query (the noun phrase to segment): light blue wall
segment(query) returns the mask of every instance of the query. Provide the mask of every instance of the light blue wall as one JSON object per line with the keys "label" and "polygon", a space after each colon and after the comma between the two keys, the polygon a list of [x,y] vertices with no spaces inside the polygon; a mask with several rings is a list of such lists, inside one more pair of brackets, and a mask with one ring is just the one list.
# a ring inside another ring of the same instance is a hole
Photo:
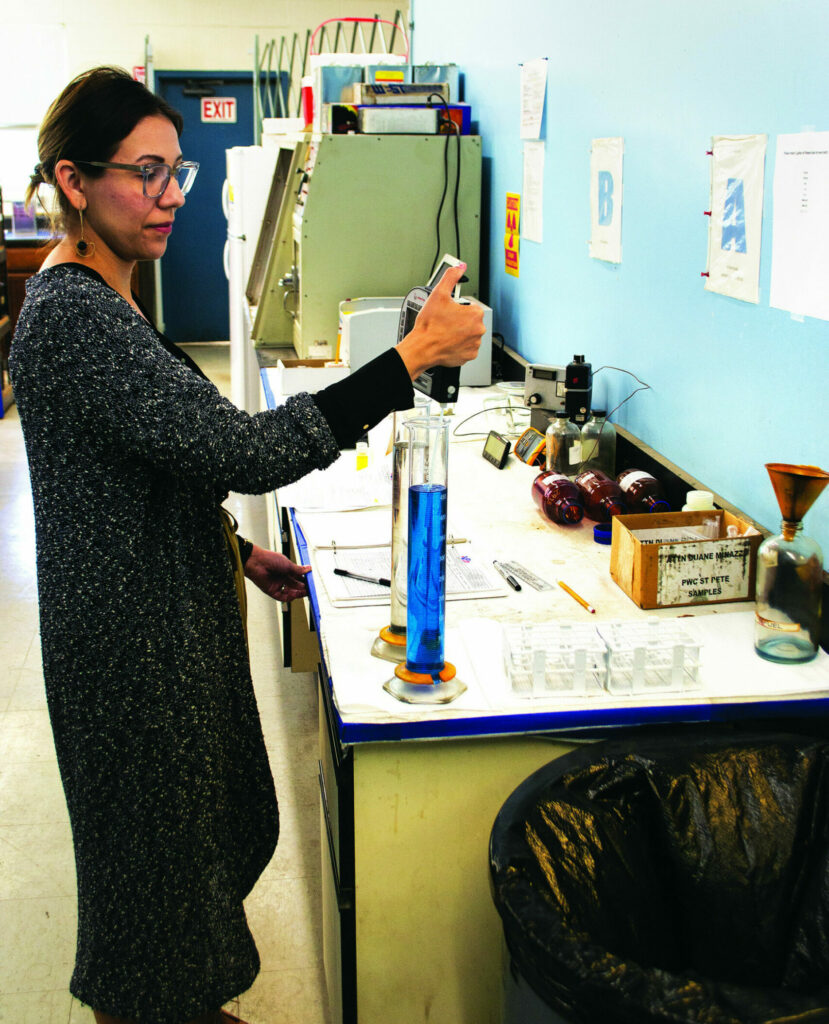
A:
{"label": "light blue wall", "polygon": [[[504,340],[529,360],[565,365],[576,351],[596,367],[607,364],[628,368],[652,386],[620,409],[613,419],[775,532],[781,519],[763,463],[771,461],[812,463],[828,469],[827,390],[829,383],[829,323],[808,318],[802,323],[768,305],[771,264],[772,189],[776,135],[804,129],[829,130],[829,63],[826,58],[829,12],[827,0],[512,0],[508,3],[491,0],[414,0],[414,60],[457,61],[465,74],[465,93],[481,135],[491,187],[489,219],[489,300]],[[711,135],[768,134],[759,306],[705,292],[700,274],[706,265]],[[546,143],[543,245],[522,241],[519,280],[503,273],[504,193],[522,190],[522,145],[519,138],[519,61],[549,57],[544,136]],[[617,267],[589,258],[589,162],[592,137],[624,136],[623,262]],[[605,370],[594,381],[594,404],[614,407],[636,384],[627,375]],[[806,518],[806,530],[829,556],[829,488]]]}

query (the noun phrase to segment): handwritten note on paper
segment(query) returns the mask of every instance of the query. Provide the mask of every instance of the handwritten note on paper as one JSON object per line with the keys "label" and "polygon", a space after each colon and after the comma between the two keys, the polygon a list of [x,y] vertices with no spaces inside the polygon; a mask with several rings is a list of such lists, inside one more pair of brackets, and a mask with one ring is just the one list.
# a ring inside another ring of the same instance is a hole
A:
{"label": "handwritten note on paper", "polygon": [[751,560],[751,546],[748,539],[724,539],[701,544],[687,543],[661,546],[658,555],[658,601],[660,606],[679,605],[748,598]]}
{"label": "handwritten note on paper", "polygon": [[770,305],[797,314],[829,320],[829,289],[826,284],[829,279],[829,132],[809,132],[778,136],[774,182],[772,262]]}
{"label": "handwritten note on paper", "polygon": [[543,188],[545,145],[543,141],[524,142],[523,181],[523,221],[521,233],[523,239],[539,243],[543,243]]}
{"label": "handwritten note on paper", "polygon": [[520,139],[539,139],[543,114],[547,80],[547,58],[538,58],[521,64],[521,108]]}

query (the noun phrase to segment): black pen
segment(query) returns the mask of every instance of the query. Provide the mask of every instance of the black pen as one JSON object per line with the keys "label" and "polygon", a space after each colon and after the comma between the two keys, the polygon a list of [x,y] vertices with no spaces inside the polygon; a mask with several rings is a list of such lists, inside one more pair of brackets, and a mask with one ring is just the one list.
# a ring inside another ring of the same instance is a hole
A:
{"label": "black pen", "polygon": [[520,584],[518,582],[499,562],[494,560],[493,565],[496,569],[496,570],[515,591],[519,591],[522,589]]}
{"label": "black pen", "polygon": [[378,585],[390,587],[390,580],[383,578],[375,578],[363,575],[339,568],[334,568],[334,574]]}

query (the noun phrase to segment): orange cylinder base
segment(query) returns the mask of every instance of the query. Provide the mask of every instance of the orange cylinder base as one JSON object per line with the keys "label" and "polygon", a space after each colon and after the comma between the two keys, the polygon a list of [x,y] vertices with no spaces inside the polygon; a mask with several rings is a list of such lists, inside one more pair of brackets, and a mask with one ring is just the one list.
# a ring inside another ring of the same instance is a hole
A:
{"label": "orange cylinder base", "polygon": [[449,703],[466,691],[467,687],[456,675],[455,667],[446,661],[443,670],[435,677],[427,673],[423,674],[410,671],[404,663],[396,666],[394,676],[385,683],[383,689],[396,699],[405,703],[427,705],[436,705]]}
{"label": "orange cylinder base", "polygon": [[405,647],[407,640],[405,632],[402,634],[393,632],[391,626],[387,626],[382,628],[379,633],[380,638],[386,642],[395,646],[400,646]]}
{"label": "orange cylinder base", "polygon": [[398,665],[395,669],[395,674],[398,678],[407,683],[417,685],[427,685],[431,686],[436,685],[437,681],[443,682],[447,682],[454,678],[456,674],[456,669],[450,662],[444,662],[444,667],[436,676],[429,673],[418,673],[410,671],[404,664]]}

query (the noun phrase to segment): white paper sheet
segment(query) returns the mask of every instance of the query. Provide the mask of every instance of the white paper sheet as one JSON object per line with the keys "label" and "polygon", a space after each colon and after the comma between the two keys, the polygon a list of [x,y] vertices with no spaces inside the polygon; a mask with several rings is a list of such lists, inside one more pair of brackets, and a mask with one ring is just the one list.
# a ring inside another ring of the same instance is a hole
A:
{"label": "white paper sheet", "polygon": [[767,138],[764,134],[732,137],[714,137],[712,142],[710,213],[708,259],[708,277],[705,284],[706,290],[755,303],[759,302],[759,283],[765,155]]}
{"label": "white paper sheet", "polygon": [[754,612],[725,613],[719,614],[686,615],[680,620],[682,627],[701,645],[699,687],[689,691],[627,694],[612,694],[600,690],[586,695],[557,695],[529,700],[511,692],[503,665],[503,624],[495,619],[467,619],[459,623],[470,662],[491,705],[503,711],[519,708],[526,710],[544,710],[548,707],[583,707],[658,706],[691,701],[700,704],[762,697],[768,699],[829,692],[829,656],[821,650],[814,661],[805,665],[790,666],[771,663],[757,656],[753,649]]}
{"label": "white paper sheet", "polygon": [[700,678],[705,692],[712,700],[748,697],[771,699],[778,696],[829,691],[829,656],[821,650],[813,661],[805,664],[791,665],[772,663],[758,656],[754,649],[755,614],[751,611],[731,613],[724,609],[722,613],[685,617],[681,619],[682,625],[702,644],[701,653]]}
{"label": "white paper sheet", "polygon": [[392,497],[391,458],[374,460],[368,467],[356,473],[354,468],[355,452],[347,451],[340,456],[338,460],[324,470],[314,470],[295,483],[279,488],[278,493],[280,505],[301,510],[324,510],[331,511],[390,506]]}
{"label": "white paper sheet", "polygon": [[829,320],[829,161],[829,132],[808,132],[778,136],[774,180],[772,263],[770,305],[798,314]]}
{"label": "white paper sheet", "polygon": [[467,690],[458,698],[449,704],[427,707],[399,702],[383,690],[383,684],[394,676],[394,664],[371,656],[370,651],[379,629],[387,623],[387,615],[381,615],[378,610],[372,621],[352,619],[351,614],[324,624],[320,639],[332,677],[335,681],[335,702],[343,717],[353,717],[365,721],[375,717],[384,722],[414,718],[451,718],[493,712],[484,690],[478,683],[468,655],[468,650],[457,628],[446,627],[444,647],[445,657],[457,668],[457,678],[467,684]]}
{"label": "white paper sheet", "polygon": [[522,63],[521,68],[521,108],[520,139],[539,139],[546,91],[547,77],[547,58],[538,58]]}
{"label": "white paper sheet", "polygon": [[543,212],[545,143],[541,141],[524,142],[523,177],[523,213],[521,225],[521,234],[523,239],[539,243],[543,243]]}
{"label": "white paper sheet", "polygon": [[591,257],[615,263],[621,263],[621,236],[624,140],[620,137],[592,139],[590,173],[591,237],[589,247]]}
{"label": "white paper sheet", "polygon": [[[334,607],[355,604],[366,605],[390,603],[390,587],[334,575],[334,567],[374,578],[389,578],[391,574],[391,554],[389,545],[367,548],[321,548],[313,552],[312,559],[317,581],[321,581]],[[491,567],[491,559],[487,560],[480,552],[473,552],[469,545],[447,546],[446,563],[446,600],[504,597],[507,593],[504,583]]]}
{"label": "white paper sheet", "polygon": [[392,514],[390,508],[353,511],[316,512],[304,511],[298,515],[298,519],[300,528],[309,548],[359,548],[389,545],[391,541]]}

